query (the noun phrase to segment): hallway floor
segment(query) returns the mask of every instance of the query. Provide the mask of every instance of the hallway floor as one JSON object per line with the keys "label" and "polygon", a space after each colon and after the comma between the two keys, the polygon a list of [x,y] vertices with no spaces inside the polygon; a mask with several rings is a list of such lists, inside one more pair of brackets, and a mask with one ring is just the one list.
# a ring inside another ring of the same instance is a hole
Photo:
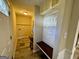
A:
{"label": "hallway floor", "polygon": [[40,53],[36,54],[38,53],[34,53],[34,55],[32,51],[30,48],[23,48],[16,50],[15,57],[15,59],[44,59],[40,57]]}
{"label": "hallway floor", "polygon": [[72,59],[79,59],[79,48],[76,48],[76,50],[74,54],[74,58]]}

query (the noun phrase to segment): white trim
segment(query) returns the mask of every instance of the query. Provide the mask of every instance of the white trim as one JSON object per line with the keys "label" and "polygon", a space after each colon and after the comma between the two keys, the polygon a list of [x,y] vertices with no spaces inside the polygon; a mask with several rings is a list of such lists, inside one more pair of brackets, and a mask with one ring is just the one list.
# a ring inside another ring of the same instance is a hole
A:
{"label": "white trim", "polygon": [[41,15],[44,15],[54,9],[60,5],[60,2],[57,3],[57,4],[52,7],[50,5],[50,8],[42,12],[41,11]]}
{"label": "white trim", "polygon": [[7,50],[8,49],[4,48],[1,54],[1,56],[4,56],[6,54]]}
{"label": "white trim", "polygon": [[47,57],[49,59],[51,59],[41,48],[38,44],[36,44],[41,50]]}
{"label": "white trim", "polygon": [[33,53],[35,53],[39,51],[39,49],[35,50],[33,50]]}
{"label": "white trim", "polygon": [[43,15],[45,16],[56,15],[60,12],[57,10],[52,11],[54,12],[48,12],[50,13]]}
{"label": "white trim", "polygon": [[12,51],[10,50],[11,48],[11,41],[9,40],[5,49],[4,47],[3,50],[1,54],[1,56],[5,56],[10,57],[10,54],[8,54]]}
{"label": "white trim", "polygon": [[79,21],[78,19],[78,24],[75,36],[74,41],[72,52],[71,59],[73,59],[75,49],[76,41],[77,43],[77,38],[79,31]]}

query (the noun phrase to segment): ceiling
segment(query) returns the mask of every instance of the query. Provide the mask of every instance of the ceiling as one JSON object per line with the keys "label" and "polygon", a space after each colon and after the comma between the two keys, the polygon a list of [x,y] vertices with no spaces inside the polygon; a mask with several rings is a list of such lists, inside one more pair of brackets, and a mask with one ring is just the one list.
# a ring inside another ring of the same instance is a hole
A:
{"label": "ceiling", "polygon": [[13,5],[17,13],[24,11],[26,11],[33,12],[34,10],[34,5],[40,6],[40,2],[41,3],[45,0],[12,0]]}

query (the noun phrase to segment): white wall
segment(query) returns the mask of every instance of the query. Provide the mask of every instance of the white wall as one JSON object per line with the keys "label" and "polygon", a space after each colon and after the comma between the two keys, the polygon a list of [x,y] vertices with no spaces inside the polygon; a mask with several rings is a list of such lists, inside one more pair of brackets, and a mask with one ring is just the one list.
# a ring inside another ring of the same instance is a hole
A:
{"label": "white wall", "polygon": [[[78,14],[79,10],[79,5],[78,7],[79,3],[78,4],[79,0],[73,0],[73,5],[71,18],[69,21],[68,34],[68,36],[66,42],[66,49],[69,49],[67,50],[72,51],[72,49],[74,42],[75,35],[76,31],[79,18],[79,12]],[[70,52],[69,57],[70,59],[71,54]],[[67,56],[65,56],[65,59],[66,59]],[[64,54],[67,55],[69,53]]]}
{"label": "white wall", "polygon": [[42,17],[40,15],[40,7],[39,6],[35,6],[35,15],[34,26],[33,30],[34,36],[34,53],[37,49],[38,51],[38,47],[36,47],[36,42],[43,40],[42,39]]}
{"label": "white wall", "polygon": [[[77,27],[78,18],[79,18],[79,13],[78,13],[78,10],[79,10],[78,3],[79,2],[78,0],[67,0],[65,2],[64,18],[63,18],[63,22],[62,22],[62,31],[61,31],[62,35],[61,35],[61,41],[60,41],[60,51],[59,54],[61,58],[58,58],[58,59],[70,59],[70,57],[72,52],[71,51],[72,51],[72,46],[73,46],[74,38],[75,37],[75,33],[76,33],[76,27]],[[64,56],[63,58],[61,57]],[[66,33],[66,35],[65,34]],[[61,54],[61,53],[63,53]],[[62,56],[61,55],[62,55]]]}
{"label": "white wall", "polygon": [[[73,44],[76,31],[79,18],[79,12],[78,14],[79,6],[78,8],[79,3],[78,5],[79,0],[74,0],[76,1],[72,1],[74,2],[72,12],[71,20],[69,22],[68,35],[67,46],[66,47],[71,50],[72,50],[72,48]],[[69,43],[70,42],[72,43]]]}
{"label": "white wall", "polygon": [[9,16],[6,16],[0,12],[0,55],[3,56],[9,56],[9,51],[10,53],[9,48],[10,50],[10,43],[11,45],[10,40],[10,31],[9,24],[10,26],[9,21]]}
{"label": "white wall", "polygon": [[[11,55],[12,53],[11,53],[11,48],[12,48],[12,41],[10,37],[11,36],[11,27],[10,26],[11,24],[10,24],[10,17],[8,12],[9,12],[9,8],[8,8],[8,1],[5,1],[6,2],[6,4],[1,4],[5,6],[2,6],[2,8],[4,8],[4,10],[2,12],[0,12],[0,56],[7,56],[7,57],[12,58],[12,56]],[[1,9],[2,10],[2,9]],[[6,10],[5,10],[6,9]],[[3,13],[4,13],[4,14]]]}
{"label": "white wall", "polygon": [[12,37],[11,43],[11,47],[10,51],[11,49],[10,54],[10,58],[14,57],[13,58],[15,57],[16,43],[16,18],[14,6],[12,4],[11,0],[7,0],[8,2],[8,3],[10,10],[10,34]]}

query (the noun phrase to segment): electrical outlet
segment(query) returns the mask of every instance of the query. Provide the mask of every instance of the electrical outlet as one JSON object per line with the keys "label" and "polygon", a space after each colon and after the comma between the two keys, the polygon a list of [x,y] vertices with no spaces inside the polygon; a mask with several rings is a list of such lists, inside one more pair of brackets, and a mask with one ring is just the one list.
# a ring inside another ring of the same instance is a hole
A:
{"label": "electrical outlet", "polygon": [[67,37],[67,32],[65,32],[64,35],[64,39],[68,38]]}

